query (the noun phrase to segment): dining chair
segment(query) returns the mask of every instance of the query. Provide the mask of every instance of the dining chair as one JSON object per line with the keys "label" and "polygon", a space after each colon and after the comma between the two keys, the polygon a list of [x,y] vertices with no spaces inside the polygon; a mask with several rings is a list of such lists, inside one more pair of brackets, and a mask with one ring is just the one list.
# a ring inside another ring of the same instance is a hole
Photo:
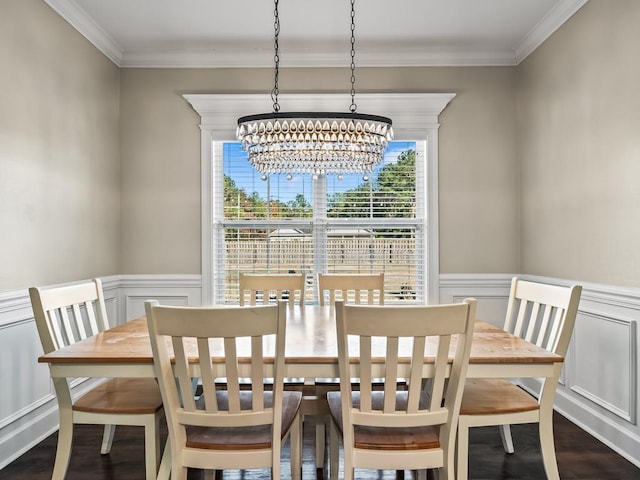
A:
{"label": "dining chair", "polygon": [[[462,303],[427,306],[368,306],[346,305],[341,301],[336,302],[336,312],[340,391],[327,394],[332,421],[330,439],[330,478],[335,479],[338,473],[338,441],[341,436],[344,449],[344,479],[354,479],[354,468],[406,470],[420,470],[423,475],[427,469],[435,469],[442,479],[454,479],[455,439],[458,415],[467,371],[476,311],[476,299],[465,299]],[[384,376],[384,389],[378,392],[372,388],[372,380]],[[409,378],[408,390],[398,391],[396,387],[398,378]],[[359,391],[352,390],[353,367],[359,379]],[[412,352],[410,358],[400,358],[401,345]],[[429,373],[430,381],[422,388],[425,371]],[[455,350],[453,361],[449,363],[450,348]]]}
{"label": "dining chair", "polygon": [[[160,448],[159,425],[164,413],[162,401],[157,382],[152,378],[114,378],[106,380],[74,400],[69,385],[69,378],[52,377],[59,408],[59,426],[57,450],[52,478],[61,480],[65,477],[72,448],[74,424],[105,424],[101,453],[106,455],[110,452],[116,425],[128,425],[143,426],[145,430],[145,468],[147,480],[155,479],[160,460]],[[109,327],[101,281],[96,279],[85,283],[55,288],[30,287],[29,292],[38,332],[45,353],[52,352],[101,332]]]}
{"label": "dining chair", "polygon": [[384,304],[384,273],[374,274],[326,274],[318,273],[318,297],[320,305],[334,305],[336,300],[342,300],[357,304]]}
{"label": "dining chair", "polygon": [[[543,379],[537,399],[507,379],[467,379],[462,402],[459,420],[457,466],[458,479],[465,480],[468,475],[468,454],[469,428],[479,426],[499,426],[504,448],[507,453],[514,453],[510,424],[539,423],[539,437],[547,479],[559,479],[555,452],[552,417],[555,393],[562,366],[559,362],[554,377]],[[504,329],[509,332],[549,351],[562,356],[566,354],[574,326],[581,294],[581,286],[564,287],[526,281],[514,277],[512,281]]]}
{"label": "dining chair", "polygon": [[249,305],[256,305],[259,299],[263,304],[268,304],[273,300],[287,300],[290,306],[296,305],[296,298],[298,299],[297,304],[304,306],[305,302],[305,276],[303,273],[297,274],[257,274],[239,273],[239,304],[242,306],[247,303],[247,294],[249,298]]}
{"label": "dining chair", "polygon": [[[358,304],[384,305],[384,273],[374,274],[328,274],[318,273],[318,301],[321,306],[328,305],[333,306],[337,300]],[[326,438],[325,427],[325,421],[329,419],[329,410],[326,398],[327,392],[339,390],[340,380],[336,378],[317,378],[315,384],[316,389],[314,394],[308,396],[305,404],[307,415],[317,417],[316,424],[316,469],[322,469],[324,464]]]}
{"label": "dining chair", "polygon": [[[301,423],[300,416],[301,392],[283,391],[285,359],[286,309],[285,302],[267,306],[241,307],[222,306],[205,308],[160,306],[156,300],[148,300],[145,307],[156,373],[165,406],[171,449],[171,480],[186,480],[188,467],[216,471],[228,469],[271,468],[273,479],[281,479],[280,459],[282,444],[290,437],[291,477],[299,480],[301,473]],[[192,393],[192,377],[200,377],[203,394],[196,400]],[[273,390],[265,391],[264,382],[268,367],[272,367]],[[251,390],[240,390],[240,377],[249,377],[252,381]],[[226,376],[226,389],[218,389],[215,380],[219,376]],[[239,357],[238,350],[244,347],[250,350],[250,361]],[[213,345],[220,346],[220,352],[212,352]]]}

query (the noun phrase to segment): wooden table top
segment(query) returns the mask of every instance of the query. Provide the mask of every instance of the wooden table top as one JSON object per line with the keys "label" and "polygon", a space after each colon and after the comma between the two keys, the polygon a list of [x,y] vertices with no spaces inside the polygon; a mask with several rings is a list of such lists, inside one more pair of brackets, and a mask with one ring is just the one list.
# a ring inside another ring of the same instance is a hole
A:
{"label": "wooden table top", "polygon": [[[38,358],[39,363],[62,364],[76,364],[81,363],[104,364],[112,363],[143,364],[153,363],[153,357],[149,340],[146,319],[142,317],[112,328],[92,337]],[[337,364],[337,352],[334,311],[331,307],[307,306],[288,309],[287,320],[286,363],[291,364]],[[552,353],[512,335],[488,323],[476,321],[470,357],[470,364],[548,364],[562,362],[564,357]],[[380,355],[384,356],[384,350],[380,350]],[[215,346],[211,352],[216,355]]]}

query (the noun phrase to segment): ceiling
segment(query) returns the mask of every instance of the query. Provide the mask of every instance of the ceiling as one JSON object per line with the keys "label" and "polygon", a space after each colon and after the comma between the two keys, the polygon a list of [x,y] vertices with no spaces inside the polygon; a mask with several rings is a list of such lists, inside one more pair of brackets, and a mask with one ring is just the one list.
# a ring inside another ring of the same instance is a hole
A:
{"label": "ceiling", "polygon": [[[356,66],[416,66],[517,65],[578,10],[588,0],[361,0],[356,3]],[[123,67],[273,67],[274,3],[268,0],[44,0],[115,63]],[[350,66],[350,0],[279,0],[279,11],[281,30],[279,38],[281,67],[308,66]]]}

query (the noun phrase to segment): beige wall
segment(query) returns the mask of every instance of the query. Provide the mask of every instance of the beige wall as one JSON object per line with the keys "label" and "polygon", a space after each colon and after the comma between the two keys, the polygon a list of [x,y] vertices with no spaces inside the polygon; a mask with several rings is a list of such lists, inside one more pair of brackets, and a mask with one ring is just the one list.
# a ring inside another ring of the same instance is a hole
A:
{"label": "beige wall", "polygon": [[[119,69],[40,0],[6,0],[0,3],[0,61],[10,74],[0,77],[0,217],[3,227],[0,243],[0,291],[112,274],[200,273],[200,136],[197,115],[182,97],[183,93],[265,93],[265,111],[272,107],[268,95],[272,79],[272,69]],[[409,68],[357,69],[357,92],[453,92],[457,95],[441,116],[440,145],[440,258],[442,273],[499,273],[520,271],[520,252],[516,144],[515,68]],[[349,69],[306,69],[281,70],[281,92],[344,92],[348,87]]]}
{"label": "beige wall", "polygon": [[640,287],[640,243],[640,60],[640,3],[636,0],[591,0],[518,68],[518,128],[522,215],[522,271],[526,273],[620,286]]}
{"label": "beige wall", "polygon": [[[121,74],[121,100],[122,220],[123,242],[121,273],[200,273],[200,144],[199,117],[182,97],[184,93],[265,93],[265,112],[272,108],[268,92],[272,83],[272,69],[122,69]],[[499,273],[519,271],[519,226],[517,198],[515,87],[515,68],[402,68],[364,69],[357,70],[358,92],[452,92],[457,94],[441,116],[440,143],[440,260],[442,273]],[[280,91],[288,93],[309,92],[344,92],[349,84],[349,72],[345,69],[285,69],[280,72]]]}
{"label": "beige wall", "polygon": [[0,156],[0,291],[113,274],[119,271],[120,236],[118,131],[119,70],[41,0],[1,0],[0,5]]}

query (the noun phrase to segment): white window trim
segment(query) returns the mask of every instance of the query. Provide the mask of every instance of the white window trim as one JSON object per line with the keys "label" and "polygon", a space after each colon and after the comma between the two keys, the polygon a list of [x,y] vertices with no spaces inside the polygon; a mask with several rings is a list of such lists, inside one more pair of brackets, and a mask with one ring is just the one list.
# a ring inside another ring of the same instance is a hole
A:
{"label": "white window trim", "polygon": [[[357,100],[359,112],[382,114],[392,118],[395,140],[427,141],[425,180],[426,230],[426,262],[424,276],[426,280],[426,301],[431,304],[439,303],[438,186],[438,116],[456,95],[452,93],[428,93],[406,94],[383,93],[379,94],[358,94]],[[200,116],[201,142],[201,211],[202,245],[202,303],[206,305],[213,303],[215,283],[216,265],[213,258],[214,244],[212,223],[214,206],[213,197],[213,142],[236,141],[235,133],[238,117],[264,111],[270,111],[270,102],[267,94],[187,94],[183,96]],[[350,103],[350,96],[346,94],[280,94],[279,99],[286,111],[343,111]]]}

